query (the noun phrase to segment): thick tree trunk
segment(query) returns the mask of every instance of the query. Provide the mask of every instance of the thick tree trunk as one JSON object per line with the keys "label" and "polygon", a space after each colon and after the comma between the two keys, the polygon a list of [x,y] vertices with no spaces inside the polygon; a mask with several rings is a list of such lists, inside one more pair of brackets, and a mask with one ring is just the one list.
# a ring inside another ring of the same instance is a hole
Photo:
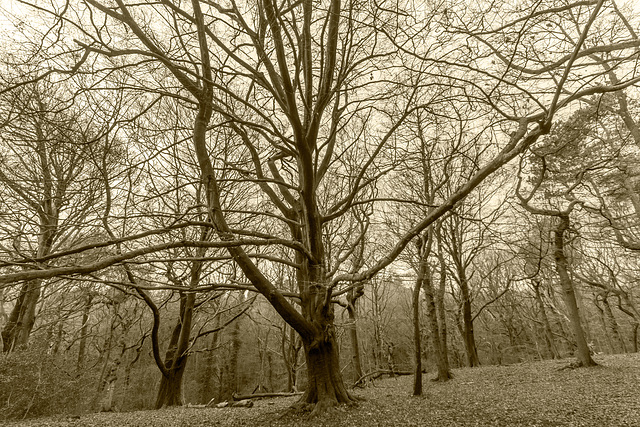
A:
{"label": "thick tree trunk", "polygon": [[298,277],[299,285],[303,285],[302,312],[313,328],[310,334],[301,335],[307,368],[307,387],[299,403],[302,407],[315,406],[312,415],[321,413],[333,406],[355,402],[345,386],[341,371],[338,345],[336,337],[334,321],[334,307],[329,298],[324,280],[324,272],[322,267],[314,266],[314,268],[301,272]]}
{"label": "thick tree trunk", "polygon": [[554,253],[556,270],[560,278],[560,283],[563,290],[563,294],[573,332],[575,343],[577,347],[578,357],[580,364],[585,367],[597,365],[591,357],[590,352],[580,320],[580,315],[578,306],[572,281],[568,271],[568,263],[564,249],[564,233],[569,227],[569,219],[568,215],[561,215],[555,233],[555,249]]}
{"label": "thick tree trunk", "polygon": [[162,375],[157,395],[155,407],[158,409],[167,406],[180,406],[184,405],[182,386],[183,375],[187,364],[187,358],[180,358],[175,364],[169,368],[169,375]]}
{"label": "thick tree trunk", "polygon": [[182,387],[182,380],[189,356],[186,353],[189,343],[195,297],[194,293],[180,294],[180,314],[173,331],[169,345],[166,352],[163,369],[155,405],[156,409],[168,406],[179,406],[183,405]]}
{"label": "thick tree trunk", "polygon": [[[104,412],[109,412],[114,410],[114,399],[116,384],[118,377],[118,372],[124,355],[126,351],[125,333],[122,333],[119,338],[118,347],[119,351],[117,352],[115,357],[109,366],[103,381],[100,386],[99,391],[99,396],[100,400],[99,407],[99,411]],[[107,361],[104,363],[108,363],[108,359]]]}
{"label": "thick tree trunk", "polygon": [[307,388],[300,401],[305,404],[315,404],[314,412],[319,413],[337,404],[346,403],[352,403],[354,400],[350,395],[345,387],[340,368],[337,342],[336,342],[334,334],[331,332],[327,334],[319,333],[317,339],[310,343],[304,343],[305,356],[307,364]]}

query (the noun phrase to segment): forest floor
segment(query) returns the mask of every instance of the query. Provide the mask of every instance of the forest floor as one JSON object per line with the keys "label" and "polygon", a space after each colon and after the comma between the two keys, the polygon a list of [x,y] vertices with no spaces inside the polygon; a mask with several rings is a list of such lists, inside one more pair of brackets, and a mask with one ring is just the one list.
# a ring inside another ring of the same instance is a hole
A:
{"label": "forest floor", "polygon": [[321,426],[592,426],[640,426],[640,354],[593,357],[601,365],[594,368],[564,369],[572,360],[545,361],[502,366],[490,366],[454,370],[454,379],[446,383],[429,382],[430,374],[424,374],[424,396],[411,397],[412,377],[408,376],[377,380],[363,389],[356,389],[354,393],[363,399],[357,406],[336,408],[317,418],[309,419],[308,415],[292,413],[286,409],[297,400],[289,397],[258,400],[253,408],[177,408],[138,412],[82,414],[79,418],[64,416],[27,420],[9,423],[10,427],[61,426],[138,426],[143,427],[168,426],[223,426],[227,427],[248,426],[316,427]]}

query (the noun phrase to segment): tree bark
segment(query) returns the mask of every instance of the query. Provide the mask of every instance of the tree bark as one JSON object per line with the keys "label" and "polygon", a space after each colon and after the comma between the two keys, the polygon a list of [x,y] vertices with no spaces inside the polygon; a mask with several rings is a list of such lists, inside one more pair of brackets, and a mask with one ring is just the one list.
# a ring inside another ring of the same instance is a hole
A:
{"label": "tree bark", "polygon": [[474,333],[470,297],[470,291],[465,271],[461,271],[460,281],[462,322],[463,324],[463,339],[467,356],[467,362],[469,367],[476,367],[480,365]]}
{"label": "tree bark", "polygon": [[328,332],[318,334],[318,338],[312,342],[303,342],[307,367],[307,388],[301,399],[301,403],[315,405],[314,413],[320,413],[337,404],[346,403],[352,403],[353,399],[348,392],[344,384],[339,363],[338,347],[332,325]]}
{"label": "tree bark", "polygon": [[171,339],[165,356],[164,369],[161,369],[162,374],[155,404],[156,409],[168,406],[179,406],[183,405],[182,387],[182,379],[188,360],[187,349],[189,344],[195,297],[195,293],[183,294],[180,295],[180,314],[172,333]]}
{"label": "tree bark", "polygon": [[124,340],[124,333],[121,338],[120,347],[120,351],[116,356],[105,379],[105,383],[100,408],[100,412],[109,412],[114,410],[114,399],[116,383],[118,378],[118,373],[126,347]]}
{"label": "tree bark", "polygon": [[565,254],[564,245],[564,234],[569,228],[569,214],[558,215],[559,221],[555,231],[555,249],[554,254],[556,267],[556,271],[560,278],[560,283],[563,290],[563,294],[573,332],[575,344],[577,346],[578,360],[581,365],[586,367],[597,365],[591,357],[590,352],[580,320],[580,315],[573,284],[569,272],[568,262]]}
{"label": "tree bark", "polygon": [[427,261],[426,256],[423,256],[425,251],[424,244],[419,244],[419,260],[418,273],[412,295],[413,322],[414,336],[414,374],[413,395],[418,396],[422,395],[422,353],[421,338],[420,315],[420,292],[427,273]]}
{"label": "tree bark", "polygon": [[168,406],[181,406],[184,404],[182,387],[183,381],[183,376],[187,363],[187,358],[181,358],[180,360],[176,360],[176,364],[169,368],[169,376],[162,375],[157,395],[155,407],[158,409]]}
{"label": "tree bark", "polygon": [[[431,272],[429,266],[427,265],[423,282],[423,287],[425,294],[427,313],[431,343],[436,359],[438,373],[435,381],[447,381],[453,377],[450,371],[446,346],[446,329],[440,326],[434,287]],[[444,316],[444,312],[440,320],[445,324]],[[443,306],[441,310],[443,313]]]}
{"label": "tree bark", "polygon": [[[445,308],[446,274],[445,260],[441,251],[440,239],[439,242],[438,256],[440,265],[440,281],[437,293],[436,302],[437,321],[438,327],[441,352],[442,357],[441,364],[438,369],[438,381],[444,381],[453,378],[450,368],[448,353],[448,346],[446,314]],[[443,377],[446,372],[446,379]]]}

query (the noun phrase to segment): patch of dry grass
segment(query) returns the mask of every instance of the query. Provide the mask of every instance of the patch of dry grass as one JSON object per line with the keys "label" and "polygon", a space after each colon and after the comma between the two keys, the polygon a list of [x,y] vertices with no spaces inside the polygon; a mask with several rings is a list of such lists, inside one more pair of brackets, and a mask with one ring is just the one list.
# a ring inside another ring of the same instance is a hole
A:
{"label": "patch of dry grass", "polygon": [[226,427],[249,426],[315,427],[320,426],[545,426],[640,426],[640,354],[595,357],[599,367],[562,370],[558,370],[570,361],[547,361],[498,367],[493,366],[454,370],[454,380],[444,384],[425,381],[425,392],[423,397],[410,397],[412,377],[404,377],[380,380],[365,389],[355,392],[365,399],[356,407],[338,407],[321,417],[313,419],[286,411],[296,398],[280,398],[257,401],[253,408],[198,409],[194,408],[182,408],[124,413],[88,414],[76,419],[64,417],[32,420],[9,424],[14,427],[50,426],[54,427],[71,426],[222,426]]}

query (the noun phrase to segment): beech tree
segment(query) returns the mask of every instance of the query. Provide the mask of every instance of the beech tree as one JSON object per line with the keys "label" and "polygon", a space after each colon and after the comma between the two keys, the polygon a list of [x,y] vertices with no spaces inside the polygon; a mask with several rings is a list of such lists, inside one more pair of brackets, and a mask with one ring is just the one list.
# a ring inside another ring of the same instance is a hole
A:
{"label": "beech tree", "polygon": [[[140,243],[89,264],[69,265],[62,253],[37,256],[36,262],[48,262],[47,268],[8,272],[0,276],[0,284],[93,272],[148,254],[186,247],[225,248],[253,290],[261,293],[302,339],[309,381],[301,403],[321,411],[330,406],[354,401],[343,383],[336,340],[333,300],[390,265],[411,242],[476,188],[483,180],[537,142],[549,130],[559,110],[586,96],[617,90],[638,82],[640,78],[629,76],[612,85],[596,74],[585,80],[574,72],[588,66],[589,53],[614,52],[632,59],[637,41],[623,43],[590,38],[592,24],[602,17],[604,1],[561,5],[533,2],[513,11],[509,5],[492,3],[495,26],[485,19],[486,4],[476,11],[463,5],[423,5],[332,0],[277,4],[271,0],[252,3],[166,0],[147,2],[85,0],[66,4],[64,8],[37,6],[39,13],[50,13],[57,29],[76,39],[78,62],[72,70],[122,69],[134,74],[141,103],[160,97],[177,103],[192,119],[189,151],[197,160],[206,216],[197,226],[211,228],[211,241],[183,239],[148,245],[135,235],[111,238],[101,244],[108,247],[124,240]],[[381,183],[397,164],[398,130],[410,125],[408,118],[429,108],[437,109],[439,101],[446,98],[479,110],[487,125],[464,137],[483,147],[476,167],[458,187],[405,230],[377,260],[361,266],[351,250],[336,259],[326,250],[331,240],[347,238],[345,243],[357,249],[361,235],[342,236],[351,220],[363,205],[376,210],[392,199]],[[281,290],[274,278],[274,263],[294,270],[298,288],[295,296]],[[231,179],[245,183],[254,191],[234,194],[221,173],[223,163],[237,171]],[[553,19],[575,43],[570,45],[545,29],[546,19]],[[540,59],[544,79],[523,74],[533,57]],[[579,13],[582,25],[563,28],[568,15]],[[214,155],[222,145],[233,154],[223,158]],[[75,253],[89,249],[78,245]]]}

